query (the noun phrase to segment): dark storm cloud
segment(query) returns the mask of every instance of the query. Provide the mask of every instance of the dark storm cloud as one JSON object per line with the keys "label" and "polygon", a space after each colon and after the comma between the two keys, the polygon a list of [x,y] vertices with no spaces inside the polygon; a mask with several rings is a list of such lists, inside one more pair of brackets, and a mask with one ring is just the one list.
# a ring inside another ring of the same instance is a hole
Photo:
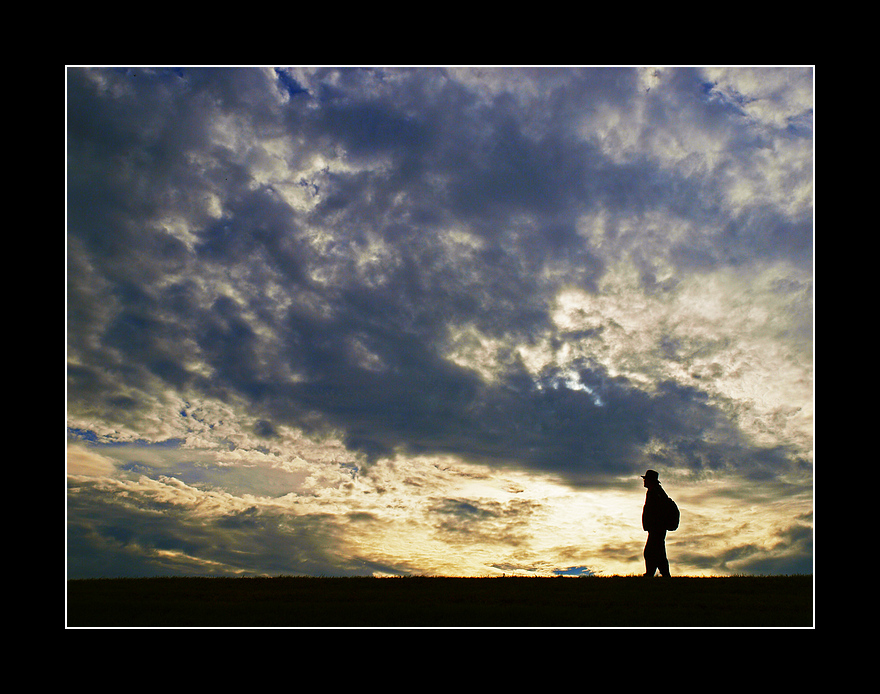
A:
{"label": "dark storm cloud", "polygon": [[[552,371],[536,379],[513,354],[494,383],[446,358],[450,326],[476,326],[485,336],[534,345],[542,333],[566,341],[550,317],[551,301],[562,283],[594,292],[613,258],[576,230],[579,216],[600,209],[609,211],[612,242],[616,214],[661,211],[702,218],[719,212],[718,194],[710,181],[663,169],[653,161],[617,162],[575,135],[579,120],[607,104],[623,107],[633,98],[637,74],[630,70],[552,72],[559,87],[540,100],[523,100],[503,89],[487,96],[447,78],[443,70],[329,70],[312,74],[308,83],[267,70],[116,71],[71,69],[68,84],[68,330],[77,361],[68,371],[70,403],[112,422],[132,422],[150,406],[157,382],[184,395],[245,399],[261,422],[257,434],[266,437],[282,422],[311,428],[318,421],[342,431],[347,444],[372,460],[401,451],[451,453],[475,461],[533,466],[580,480],[604,473],[630,473],[646,464],[644,446],[658,441],[654,455],[694,469],[710,469],[734,462],[764,470],[787,451],[753,450],[716,402],[694,387],[665,382],[651,393],[595,364],[580,364],[579,378],[591,391],[563,386]],[[812,229],[803,219],[782,219],[778,211],[757,209],[731,215],[714,238],[684,239],[663,252],[680,269],[749,263],[754,255],[783,255],[803,264],[808,256]],[[344,156],[349,167],[312,168],[295,183],[312,205],[294,206],[272,184],[254,180],[260,153],[241,144],[242,132],[257,142],[281,138],[294,142],[291,168],[319,155]],[[719,103],[698,111],[704,89],[689,71],[675,72],[680,103],[710,126],[731,129],[733,108]],[[656,286],[650,249],[627,243],[625,252],[642,259],[645,286]],[[452,227],[472,241],[465,253],[453,254],[445,240]],[[363,261],[377,242],[386,250],[365,271]],[[184,219],[189,238],[169,230],[174,217]],[[207,199],[219,199],[223,214],[206,212]],[[657,121],[675,117],[662,110]]]}

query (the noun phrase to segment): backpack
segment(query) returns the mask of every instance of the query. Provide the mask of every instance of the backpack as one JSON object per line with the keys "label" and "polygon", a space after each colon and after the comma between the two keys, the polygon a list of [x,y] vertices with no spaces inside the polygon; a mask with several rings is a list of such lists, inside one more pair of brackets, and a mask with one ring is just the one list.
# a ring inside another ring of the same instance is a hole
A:
{"label": "backpack", "polygon": [[667,496],[666,500],[665,517],[665,523],[667,531],[675,531],[679,527],[680,517],[680,511],[673,499]]}

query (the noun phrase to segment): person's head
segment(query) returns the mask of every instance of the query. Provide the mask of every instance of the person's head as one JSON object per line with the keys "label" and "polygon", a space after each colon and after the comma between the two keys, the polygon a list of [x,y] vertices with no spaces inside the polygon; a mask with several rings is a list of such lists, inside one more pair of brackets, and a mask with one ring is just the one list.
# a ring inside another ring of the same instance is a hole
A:
{"label": "person's head", "polygon": [[650,469],[645,472],[645,475],[640,476],[644,479],[644,487],[648,488],[657,484],[659,484],[659,476],[657,472]]}

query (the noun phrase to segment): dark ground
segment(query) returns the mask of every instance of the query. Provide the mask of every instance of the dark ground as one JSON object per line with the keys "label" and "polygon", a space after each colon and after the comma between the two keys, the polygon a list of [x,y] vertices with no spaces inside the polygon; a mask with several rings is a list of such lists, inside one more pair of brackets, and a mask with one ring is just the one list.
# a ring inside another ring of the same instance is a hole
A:
{"label": "dark ground", "polygon": [[634,577],[528,578],[512,577],[494,578],[315,578],[293,577],[257,578],[162,578],[73,580],[67,582],[67,627],[813,627],[813,576],[801,576],[646,579]]}

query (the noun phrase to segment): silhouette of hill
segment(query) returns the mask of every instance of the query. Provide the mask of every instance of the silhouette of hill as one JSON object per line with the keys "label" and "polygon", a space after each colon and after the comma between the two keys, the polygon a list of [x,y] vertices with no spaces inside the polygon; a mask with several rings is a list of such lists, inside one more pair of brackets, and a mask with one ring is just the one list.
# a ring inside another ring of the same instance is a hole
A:
{"label": "silhouette of hill", "polygon": [[296,577],[248,578],[160,578],[71,580],[67,582],[67,627],[362,627],[814,627],[812,575],[789,576],[683,577],[645,579],[639,576],[530,578],[526,577],[475,578],[419,577],[393,578],[318,578]]}

